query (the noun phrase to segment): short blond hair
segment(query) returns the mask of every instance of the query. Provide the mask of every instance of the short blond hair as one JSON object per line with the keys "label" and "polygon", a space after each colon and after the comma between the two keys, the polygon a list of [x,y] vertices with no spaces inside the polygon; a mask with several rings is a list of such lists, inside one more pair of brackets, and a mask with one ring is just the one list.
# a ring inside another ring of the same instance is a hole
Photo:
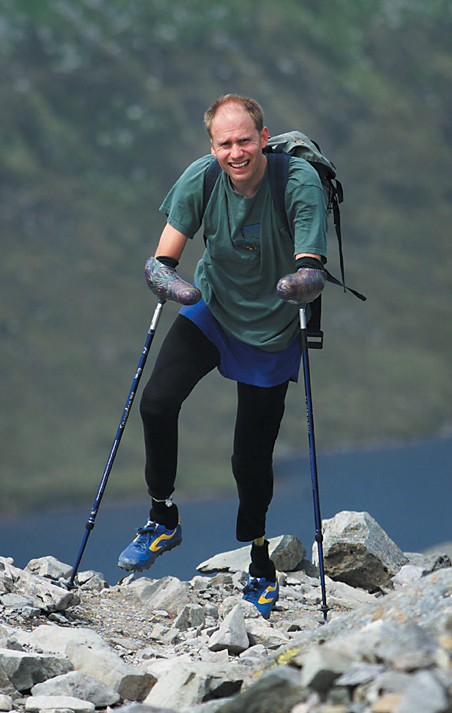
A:
{"label": "short blond hair", "polygon": [[240,105],[251,117],[256,128],[259,133],[264,129],[264,120],[263,111],[260,105],[254,99],[236,94],[226,94],[217,99],[205,113],[204,116],[204,123],[209,134],[211,137],[212,122],[217,112],[221,107],[231,103]]}

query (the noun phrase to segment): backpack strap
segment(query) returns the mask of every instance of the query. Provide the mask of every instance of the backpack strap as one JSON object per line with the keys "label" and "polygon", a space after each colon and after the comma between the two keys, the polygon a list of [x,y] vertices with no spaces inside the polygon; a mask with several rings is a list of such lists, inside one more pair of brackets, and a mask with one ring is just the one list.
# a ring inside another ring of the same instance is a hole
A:
{"label": "backpack strap", "polygon": [[214,187],[217,180],[220,175],[222,170],[216,158],[210,165],[206,172],[204,176],[203,195],[203,206],[202,215],[204,216],[206,208]]}
{"label": "backpack strap", "polygon": [[271,153],[266,154],[267,158],[268,174],[273,201],[276,209],[277,214],[287,231],[293,235],[288,222],[285,203],[285,193],[289,175],[289,171],[290,155],[282,151],[282,147],[276,146]]}
{"label": "backpack strap", "polygon": [[[281,146],[276,146],[272,152],[267,152],[267,160],[269,181],[273,200],[277,214],[282,223],[286,228],[289,234],[292,235],[286,212],[285,201],[285,193],[289,175],[289,171],[290,155],[283,151]],[[323,332],[321,329],[321,319],[322,295],[319,295],[310,305],[310,316],[307,325],[308,346],[312,349],[323,349]]]}
{"label": "backpack strap", "polygon": [[[285,191],[289,176],[289,165],[291,156],[283,150],[284,144],[279,144],[265,151],[267,156],[269,180],[273,199],[278,215],[284,226],[292,236],[292,232],[287,217],[285,205]],[[334,224],[338,242],[340,268],[341,274],[341,281],[334,277],[329,271],[325,269],[328,282],[343,287],[344,291],[348,291],[363,301],[367,300],[365,296],[353,289],[345,285],[345,273],[343,253],[340,211],[339,205],[343,200],[343,190],[341,182],[336,179],[330,180],[331,202]],[[320,321],[320,296],[317,307],[318,317]]]}

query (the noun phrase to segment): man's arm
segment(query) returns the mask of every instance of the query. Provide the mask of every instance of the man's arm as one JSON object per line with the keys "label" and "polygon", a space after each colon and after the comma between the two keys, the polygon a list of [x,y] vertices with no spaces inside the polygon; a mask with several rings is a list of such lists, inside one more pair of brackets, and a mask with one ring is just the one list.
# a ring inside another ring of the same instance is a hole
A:
{"label": "man's arm", "polygon": [[296,261],[297,259],[304,257],[310,257],[321,260],[321,256],[317,254],[309,253],[300,253],[295,256]]}
{"label": "man's arm", "polygon": [[182,233],[168,223],[167,223],[162,232],[155,255],[156,259],[160,256],[165,256],[173,258],[178,261],[179,261],[188,238]]}
{"label": "man's arm", "polygon": [[298,253],[296,256],[296,272],[285,276],[279,280],[277,287],[277,291],[281,299],[287,302],[298,304],[305,304],[314,300],[321,294],[325,285],[326,277],[323,267],[320,255],[311,253]]}
{"label": "man's arm", "polygon": [[155,256],[150,258],[146,264],[145,273],[148,284],[153,293],[161,300],[170,300],[187,305],[194,304],[200,300],[201,294],[199,289],[181,279],[176,272],[176,267],[186,244],[187,237],[167,223],[161,235]]}

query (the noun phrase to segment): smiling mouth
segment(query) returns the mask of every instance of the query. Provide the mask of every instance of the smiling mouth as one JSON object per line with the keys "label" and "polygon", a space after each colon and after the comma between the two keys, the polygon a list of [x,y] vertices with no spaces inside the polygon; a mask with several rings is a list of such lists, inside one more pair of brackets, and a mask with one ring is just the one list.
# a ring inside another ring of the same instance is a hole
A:
{"label": "smiling mouth", "polygon": [[230,163],[230,166],[234,169],[239,169],[244,168],[249,164],[249,160],[247,160],[240,163]]}

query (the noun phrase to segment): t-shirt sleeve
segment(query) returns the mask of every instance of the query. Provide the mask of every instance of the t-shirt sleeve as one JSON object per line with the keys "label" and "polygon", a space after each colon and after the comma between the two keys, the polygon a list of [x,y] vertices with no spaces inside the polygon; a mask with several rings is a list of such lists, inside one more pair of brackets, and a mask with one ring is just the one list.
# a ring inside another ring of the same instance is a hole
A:
{"label": "t-shirt sleeve", "polygon": [[203,190],[205,173],[208,167],[215,159],[211,156],[204,156],[193,163],[187,168],[171,189],[160,207],[160,211],[166,215],[169,223],[187,237],[192,239],[200,227],[203,216]]}
{"label": "t-shirt sleeve", "polygon": [[289,178],[286,190],[286,208],[287,216],[294,240],[294,255],[304,252],[317,254],[326,258],[327,254],[327,234],[328,214],[322,184],[317,172],[310,164],[302,159],[292,158],[289,167]]}

